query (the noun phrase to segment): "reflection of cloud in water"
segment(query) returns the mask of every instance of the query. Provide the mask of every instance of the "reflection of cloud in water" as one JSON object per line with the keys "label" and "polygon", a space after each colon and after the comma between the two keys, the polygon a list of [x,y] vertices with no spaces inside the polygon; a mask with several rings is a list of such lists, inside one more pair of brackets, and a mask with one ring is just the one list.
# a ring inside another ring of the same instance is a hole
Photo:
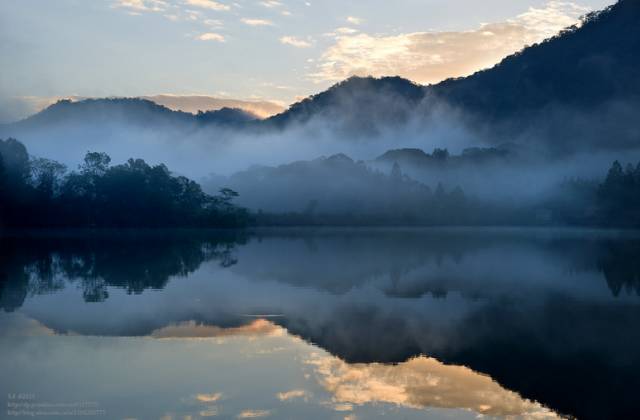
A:
{"label": "reflection of cloud in water", "polygon": [[238,418],[256,418],[265,417],[269,415],[271,411],[267,410],[243,410],[238,416]]}
{"label": "reflection of cloud in water", "polygon": [[284,329],[264,319],[257,319],[246,325],[228,328],[198,324],[194,321],[190,321],[172,325],[158,329],[152,332],[150,336],[156,338],[197,338],[218,337],[241,336],[249,337],[258,336],[281,336],[287,333]]}
{"label": "reflection of cloud in water", "polygon": [[[166,339],[82,337],[49,336],[42,325],[19,314],[4,314],[0,319],[0,327],[7,326],[9,331],[36,326],[43,336],[11,341],[15,344],[0,364],[3,370],[17,369],[29,384],[43,375],[58,377],[62,368],[66,374],[70,366],[76,366],[78,374],[69,377],[69,387],[79,392],[96,392],[83,376],[88,365],[108,381],[125,378],[136,378],[133,382],[125,381],[110,391],[112,396],[130,392],[142,399],[151,398],[152,390],[162,397],[162,402],[150,418],[183,418],[190,416],[197,418],[216,416],[246,418],[273,416],[295,418],[301,407],[319,415],[310,418],[327,418],[329,409],[334,415],[363,414],[377,404],[388,404],[404,410],[439,409],[459,409],[491,416],[511,416],[531,418],[558,418],[555,414],[541,405],[524,399],[514,392],[504,389],[490,378],[463,367],[443,364],[432,358],[418,357],[396,365],[372,364],[349,364],[294,335],[269,320],[257,319],[246,325],[237,327],[207,326],[190,321],[155,330],[151,337]],[[47,348],[47,357],[26,361],[24,355],[34,348]],[[261,354],[271,345],[283,350],[279,355],[269,353],[259,357],[245,357]],[[142,410],[142,406],[125,406],[131,402],[120,401],[123,410]],[[180,393],[179,404],[173,403],[176,391]],[[136,373],[142,372],[154,372],[151,378]],[[268,380],[264,382],[256,379],[256,372]],[[125,366],[120,363],[123,357],[132,362]],[[102,361],[100,366],[93,366],[96,358]],[[256,405],[247,409],[247,400]],[[182,375],[175,375],[176,369],[181,369]]]}
{"label": "reflection of cloud in water", "polygon": [[219,400],[223,394],[219,393],[206,394],[202,393],[204,394],[197,394],[195,398],[197,401],[202,402],[215,402]]}
{"label": "reflection of cloud in water", "polygon": [[210,406],[212,407],[209,407],[205,410],[201,410],[198,414],[202,417],[212,417],[217,416],[219,411],[217,407],[215,406]]}
{"label": "reflection of cloud in water", "polygon": [[35,319],[26,317],[26,316],[20,313],[11,313],[9,314],[4,314],[0,319],[0,336],[4,336],[8,337],[15,336],[33,336],[54,335],[56,331],[44,325],[39,321]]}
{"label": "reflection of cloud in water", "polygon": [[520,416],[530,418],[558,418],[557,415],[539,404],[524,399],[516,393],[503,388],[489,377],[477,373],[466,367],[446,365],[428,357],[416,357],[398,365],[370,364],[349,364],[334,357],[314,354],[308,361],[315,369],[322,386],[332,394],[336,409],[342,410],[351,404],[358,405],[373,403],[386,403],[419,409],[430,407],[468,409],[484,415],[501,416]]}
{"label": "reflection of cloud in water", "polygon": [[[306,362],[314,368],[321,386],[332,395],[332,406],[335,411],[352,411],[355,406],[376,403],[387,403],[415,409],[436,408],[471,410],[483,415],[498,416],[516,416],[528,418],[559,418],[556,414],[539,404],[525,399],[516,393],[503,388],[488,376],[477,373],[467,367],[444,364],[433,358],[421,356],[396,365],[373,363],[350,364],[324,352],[312,352]],[[251,339],[263,337],[285,337],[297,342],[300,338],[291,335],[283,328],[265,319],[256,319],[245,326],[226,328],[202,325],[190,321],[158,329],[150,335],[155,338],[247,337]],[[310,394],[301,388],[277,393],[276,397],[281,401],[309,398]],[[256,418],[270,415],[269,410],[243,410],[237,418]],[[221,394],[197,394],[196,399],[202,402],[214,402],[220,400]]]}
{"label": "reflection of cloud in water", "polygon": [[307,400],[308,393],[304,390],[298,389],[294,390],[293,390],[285,392],[281,392],[276,395],[279,400],[282,401],[286,401],[298,398],[303,398]]}

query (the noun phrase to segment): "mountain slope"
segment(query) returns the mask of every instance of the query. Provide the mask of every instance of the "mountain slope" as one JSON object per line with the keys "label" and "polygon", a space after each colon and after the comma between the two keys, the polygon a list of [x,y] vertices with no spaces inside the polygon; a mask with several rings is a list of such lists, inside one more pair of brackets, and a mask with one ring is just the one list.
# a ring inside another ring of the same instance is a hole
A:
{"label": "mountain slope", "polygon": [[450,103],[482,117],[500,120],[514,117],[546,107],[553,103],[574,107],[579,110],[591,108],[612,100],[638,99],[640,92],[640,2],[636,0],[622,0],[602,11],[587,15],[579,28],[568,28],[557,36],[506,58],[493,68],[479,72],[469,77],[445,81],[427,90]]}
{"label": "mountain slope", "polygon": [[250,122],[256,119],[254,115],[241,109],[225,108],[214,111],[200,112],[196,115],[181,111],[175,111],[149,100],[136,98],[105,98],[103,99],[87,99],[79,101],[61,100],[38,113],[21,121],[7,126],[21,127],[40,127],[54,124],[71,123],[89,123],[96,124],[117,122],[141,126],[157,127],[163,125],[174,125],[200,123],[229,124],[233,125]]}
{"label": "mountain slope", "polygon": [[367,78],[357,77],[352,77],[318,94],[312,96],[292,105],[287,111],[265,120],[265,125],[283,128],[288,125],[305,123],[315,119],[325,122],[342,121],[345,129],[351,132],[370,134],[376,132],[376,126],[385,125],[395,125],[405,123],[411,118],[413,112],[424,96],[424,91],[423,87],[400,77]]}
{"label": "mountain slope", "polygon": [[[520,139],[541,148],[564,153],[592,147],[634,147],[640,144],[640,129],[636,123],[640,102],[640,0],[622,0],[604,10],[586,15],[580,27],[568,28],[556,36],[508,57],[492,68],[478,72],[468,77],[447,80],[435,85],[422,87],[400,78],[351,78],[319,94],[293,105],[288,111],[266,121],[280,127],[321,118],[330,125],[344,128],[352,135],[369,135],[381,127],[399,127],[415,118],[422,119],[427,124],[440,118],[442,109],[455,118],[454,125],[465,126],[484,142],[495,145]],[[444,138],[440,146],[447,147]]]}

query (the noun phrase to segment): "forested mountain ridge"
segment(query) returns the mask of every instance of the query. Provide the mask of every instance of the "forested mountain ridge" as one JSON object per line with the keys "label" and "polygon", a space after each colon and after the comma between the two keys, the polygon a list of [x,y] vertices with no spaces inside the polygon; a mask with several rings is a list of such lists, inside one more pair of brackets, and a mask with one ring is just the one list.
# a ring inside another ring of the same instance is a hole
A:
{"label": "forested mountain ridge", "polygon": [[67,122],[105,124],[115,122],[143,126],[154,127],[205,124],[234,125],[246,124],[257,119],[255,115],[241,109],[229,108],[224,108],[214,111],[200,112],[196,114],[180,111],[175,111],[147,99],[133,98],[100,98],[98,99],[86,99],[78,101],[66,100],[61,100],[38,113],[14,124],[8,124],[4,127],[29,128],[43,127]]}
{"label": "forested mountain ridge", "polygon": [[499,120],[522,116],[555,103],[580,109],[590,108],[615,99],[639,100],[640,96],[640,3],[636,0],[621,0],[602,11],[590,13],[584,17],[580,26],[567,28],[556,36],[507,57],[492,68],[480,71],[469,77],[450,79],[426,89],[454,106],[462,106],[466,111],[484,118]]}
{"label": "forested mountain ridge", "polygon": [[[447,136],[440,128],[430,132],[428,128],[447,120],[450,127],[464,127],[467,132],[466,146],[497,145],[507,142],[526,144],[542,150],[566,154],[591,148],[630,148],[640,144],[640,130],[635,122],[640,99],[640,4],[637,0],[620,0],[614,5],[585,16],[579,26],[566,29],[556,36],[507,57],[495,66],[466,77],[446,80],[434,85],[422,86],[400,77],[352,77],[326,90],[292,105],[288,110],[262,121],[243,111],[227,109],[195,115],[169,109],[143,99],[96,99],[77,102],[62,101],[21,122],[0,127],[0,136],[21,138],[26,142],[38,141],[44,128],[63,127],[59,135],[64,137],[65,130],[71,132],[79,124],[92,124],[94,137],[111,122],[125,123],[132,127],[169,127],[179,135],[195,128],[220,127],[247,134],[269,133],[316,122],[317,126],[342,142],[349,142],[356,138],[372,138],[381,134],[390,136],[397,132],[397,142],[401,144],[406,134],[398,130],[414,124],[416,128],[410,133],[442,148],[449,147]],[[206,138],[217,138],[216,134],[207,132]]]}

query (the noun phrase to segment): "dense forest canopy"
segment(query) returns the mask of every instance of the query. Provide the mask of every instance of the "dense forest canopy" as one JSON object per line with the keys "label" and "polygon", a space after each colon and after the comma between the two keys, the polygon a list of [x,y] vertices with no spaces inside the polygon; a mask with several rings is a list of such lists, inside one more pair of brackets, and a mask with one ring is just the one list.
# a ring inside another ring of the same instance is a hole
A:
{"label": "dense forest canopy", "polygon": [[25,146],[18,141],[10,138],[4,141],[0,140],[0,204],[1,226],[42,227],[169,227],[174,226],[197,227],[239,227],[247,224],[248,212],[232,204],[237,192],[224,188],[215,196],[205,194],[197,183],[185,177],[173,175],[165,165],[150,165],[141,159],[129,159],[126,163],[112,166],[110,157],[106,153],[88,152],[78,170],[69,172],[63,164],[47,159],[30,157]]}

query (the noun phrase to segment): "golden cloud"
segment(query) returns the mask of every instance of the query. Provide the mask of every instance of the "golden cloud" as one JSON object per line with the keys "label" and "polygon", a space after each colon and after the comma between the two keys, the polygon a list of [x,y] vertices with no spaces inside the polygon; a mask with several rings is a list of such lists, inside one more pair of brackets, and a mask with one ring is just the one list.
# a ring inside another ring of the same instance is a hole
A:
{"label": "golden cloud", "polygon": [[281,392],[276,395],[279,400],[282,401],[286,401],[297,398],[305,398],[309,395],[308,394],[305,390],[293,390],[285,392]]}
{"label": "golden cloud", "polygon": [[202,34],[197,37],[198,40],[204,41],[208,41],[225,42],[225,38],[223,35],[216,33],[211,32],[207,32]]}
{"label": "golden cloud", "polygon": [[236,417],[241,418],[254,418],[265,417],[271,414],[269,410],[244,410]]}
{"label": "golden cloud", "polygon": [[154,338],[198,338],[221,337],[244,336],[281,336],[286,334],[286,330],[264,319],[257,319],[246,325],[238,327],[224,328],[213,326],[201,325],[191,321],[165,327],[154,331],[149,335]]}
{"label": "golden cloud", "polygon": [[212,10],[221,11],[225,11],[230,10],[230,6],[211,0],[186,0],[186,4],[193,6]]}
{"label": "golden cloud", "polygon": [[299,48],[306,48],[311,47],[311,43],[302,39],[297,38],[292,36],[284,36],[279,39],[282,44],[289,45]]}
{"label": "golden cloud", "polygon": [[418,32],[395,35],[373,35],[351,31],[337,30],[331,34],[335,37],[335,43],[324,52],[315,71],[308,76],[315,82],[340,81],[354,75],[365,76],[379,76],[399,75],[420,83],[434,83],[452,77],[459,77],[469,75],[481,69],[493,66],[505,57],[529,45],[539,42],[557,33],[563,28],[580,23],[579,17],[589,10],[568,2],[550,1],[542,8],[532,8],[513,19],[498,23],[483,24],[478,29],[460,32]]}
{"label": "golden cloud", "polygon": [[432,407],[451,409],[467,409],[483,415],[498,416],[517,416],[527,418],[559,418],[555,413],[537,403],[524,399],[518,394],[503,388],[488,376],[477,373],[467,367],[446,365],[432,358],[418,357],[397,365],[374,364],[349,364],[335,357],[316,355],[307,362],[314,367],[321,384],[332,396],[336,409],[344,409],[353,405],[360,405],[374,403],[385,403],[417,409]]}
{"label": "golden cloud", "polygon": [[195,397],[196,400],[200,402],[209,403],[218,401],[222,396],[222,393],[218,393],[206,394],[202,393],[204,394],[197,394]]}
{"label": "golden cloud", "polygon": [[242,18],[241,21],[242,22],[250,26],[273,26],[273,22],[269,21],[271,20],[262,19],[246,18]]}

